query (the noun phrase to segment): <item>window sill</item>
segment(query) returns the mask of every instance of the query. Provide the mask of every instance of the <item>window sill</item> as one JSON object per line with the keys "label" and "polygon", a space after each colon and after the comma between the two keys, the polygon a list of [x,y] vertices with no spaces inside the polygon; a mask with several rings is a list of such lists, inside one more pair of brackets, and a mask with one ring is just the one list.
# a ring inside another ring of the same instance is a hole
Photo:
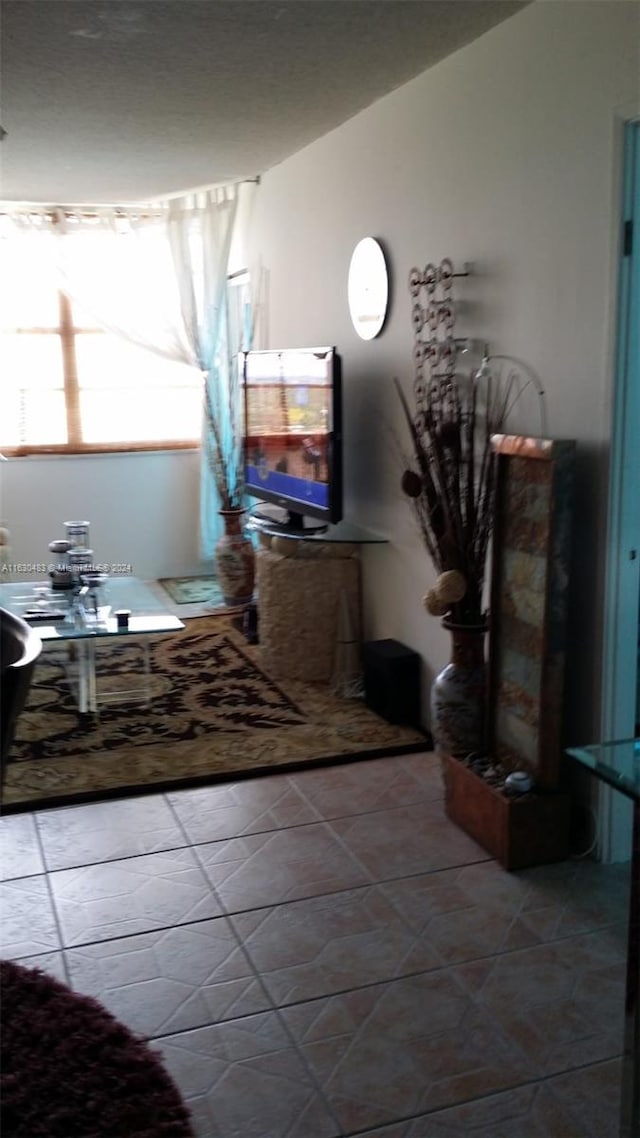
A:
{"label": "window sill", "polygon": [[0,452],[5,459],[22,458],[59,458],[70,457],[75,458],[96,455],[101,456],[131,454],[170,453],[174,452],[195,451],[200,450],[200,441],[177,443],[161,441],[145,444],[137,444],[125,443],[121,444],[89,445],[82,447],[56,446],[46,447],[28,447],[6,448]]}

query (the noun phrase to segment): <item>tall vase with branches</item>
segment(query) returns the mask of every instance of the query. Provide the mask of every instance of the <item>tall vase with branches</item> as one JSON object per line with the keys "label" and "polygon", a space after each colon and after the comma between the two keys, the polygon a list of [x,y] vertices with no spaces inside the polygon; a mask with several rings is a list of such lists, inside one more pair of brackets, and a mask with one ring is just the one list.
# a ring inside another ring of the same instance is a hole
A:
{"label": "tall vase with branches", "polygon": [[423,542],[439,576],[424,597],[424,606],[431,615],[440,616],[452,636],[452,660],[436,678],[431,693],[432,727],[438,749],[457,755],[482,748],[484,741],[484,636],[489,616],[483,608],[483,594],[494,507],[494,454],[491,442],[492,436],[503,431],[512,408],[523,393],[523,381],[517,369],[505,376],[494,373],[486,351],[479,369],[467,376],[451,372],[415,382],[416,407],[412,409],[397,379],[396,383],[412,448],[402,479],[402,488],[411,503]]}
{"label": "tall vase with branches", "polygon": [[203,444],[208,465],[219,499],[219,513],[225,529],[216,542],[214,553],[216,571],[226,606],[243,608],[252,601],[255,576],[255,557],[253,543],[243,529],[245,506],[245,484],[243,463],[239,376],[236,368],[230,365],[227,371],[228,383],[218,383],[214,388],[206,380],[204,391],[205,414]]}
{"label": "tall vase with branches", "polygon": [[216,346],[212,359],[212,371],[205,375],[202,452],[215,492],[217,511],[224,530],[216,540],[213,552],[216,571],[226,604],[233,607],[245,607],[252,599],[255,575],[255,556],[253,543],[243,527],[246,506],[243,445],[243,420],[241,371],[244,352],[250,348],[253,333],[248,272],[243,271],[235,273],[220,299]]}

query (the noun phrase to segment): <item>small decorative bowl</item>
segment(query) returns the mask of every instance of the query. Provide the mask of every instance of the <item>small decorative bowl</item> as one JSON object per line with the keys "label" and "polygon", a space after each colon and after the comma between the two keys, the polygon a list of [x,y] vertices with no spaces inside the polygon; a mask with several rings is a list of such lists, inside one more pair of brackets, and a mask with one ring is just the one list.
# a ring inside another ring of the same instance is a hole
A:
{"label": "small decorative bowl", "polygon": [[513,771],[505,778],[505,789],[512,793],[521,794],[527,793],[532,789],[534,784],[531,776],[524,771]]}

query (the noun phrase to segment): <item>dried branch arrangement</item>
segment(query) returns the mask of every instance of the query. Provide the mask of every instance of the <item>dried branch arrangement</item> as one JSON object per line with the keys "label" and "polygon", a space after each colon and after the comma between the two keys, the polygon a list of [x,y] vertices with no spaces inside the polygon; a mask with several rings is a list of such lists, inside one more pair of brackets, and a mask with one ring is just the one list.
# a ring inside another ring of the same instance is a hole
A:
{"label": "dried branch arrangement", "polygon": [[237,378],[230,364],[229,373],[229,390],[222,394],[227,385],[221,382],[215,410],[208,375],[204,382],[205,424],[203,444],[206,448],[207,461],[217,489],[221,509],[228,510],[242,508],[244,492],[244,475],[242,461],[242,443],[239,416],[239,399]]}
{"label": "dried branch arrangement", "polygon": [[468,270],[457,274],[448,258],[437,267],[429,263],[424,270],[411,269],[408,288],[413,299],[412,320],[414,331],[414,405],[411,409],[397,378],[396,383],[413,448],[401,487],[411,502],[426,548],[440,576],[424,598],[425,609],[433,615],[445,616],[453,623],[467,626],[483,624],[482,597],[489,543],[493,526],[494,456],[491,444],[492,435],[503,432],[512,409],[528,388],[539,397],[541,418],[544,422],[544,392],[532,373],[522,365],[502,366],[509,357],[497,357],[495,366],[485,349],[480,369],[463,375],[458,366],[459,347],[468,343],[453,338],[456,310],[453,294],[453,278],[469,276]]}
{"label": "dried branch arrangement", "polygon": [[494,383],[486,358],[476,375],[465,378],[458,375],[431,377],[426,393],[419,390],[420,407],[413,413],[397,379],[395,383],[402,403],[412,445],[412,465],[402,475],[402,489],[411,501],[425,546],[439,574],[435,587],[428,591],[424,599],[425,606],[432,615],[448,615],[452,622],[463,625],[478,625],[483,622],[482,595],[489,540],[492,531],[494,459],[490,437],[503,429],[510,395]]}

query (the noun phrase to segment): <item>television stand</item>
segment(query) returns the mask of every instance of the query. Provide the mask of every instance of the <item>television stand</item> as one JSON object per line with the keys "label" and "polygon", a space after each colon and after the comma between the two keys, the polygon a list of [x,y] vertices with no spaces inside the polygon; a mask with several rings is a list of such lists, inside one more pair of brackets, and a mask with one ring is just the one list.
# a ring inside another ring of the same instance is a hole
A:
{"label": "television stand", "polygon": [[[348,653],[359,659],[361,624],[361,574],[360,551],[363,545],[386,543],[387,538],[343,521],[321,533],[306,531],[302,534],[266,525],[255,527],[261,543],[257,553],[257,584],[261,656],[268,671],[276,679],[298,679],[309,682],[326,683],[336,676],[337,657]],[[254,528],[254,521],[251,517],[248,528]]]}
{"label": "television stand", "polygon": [[303,525],[300,529],[295,525],[289,526],[280,520],[270,520],[260,507],[258,513],[251,511],[247,519],[247,529],[256,533],[260,539],[263,548],[268,548],[269,543],[267,539],[271,537],[284,537],[293,544],[289,555],[294,557],[301,547],[305,547],[306,554],[313,555],[306,547],[316,545],[352,545],[356,546],[386,544],[389,539],[378,533],[344,520],[334,525],[327,525],[321,521],[314,526],[314,519],[303,515]]}
{"label": "television stand", "polygon": [[267,504],[253,509],[250,514],[249,521],[252,529],[271,535],[283,534],[301,538],[318,534],[325,533],[329,527],[325,522],[307,515],[286,509],[275,505],[271,506]]}

